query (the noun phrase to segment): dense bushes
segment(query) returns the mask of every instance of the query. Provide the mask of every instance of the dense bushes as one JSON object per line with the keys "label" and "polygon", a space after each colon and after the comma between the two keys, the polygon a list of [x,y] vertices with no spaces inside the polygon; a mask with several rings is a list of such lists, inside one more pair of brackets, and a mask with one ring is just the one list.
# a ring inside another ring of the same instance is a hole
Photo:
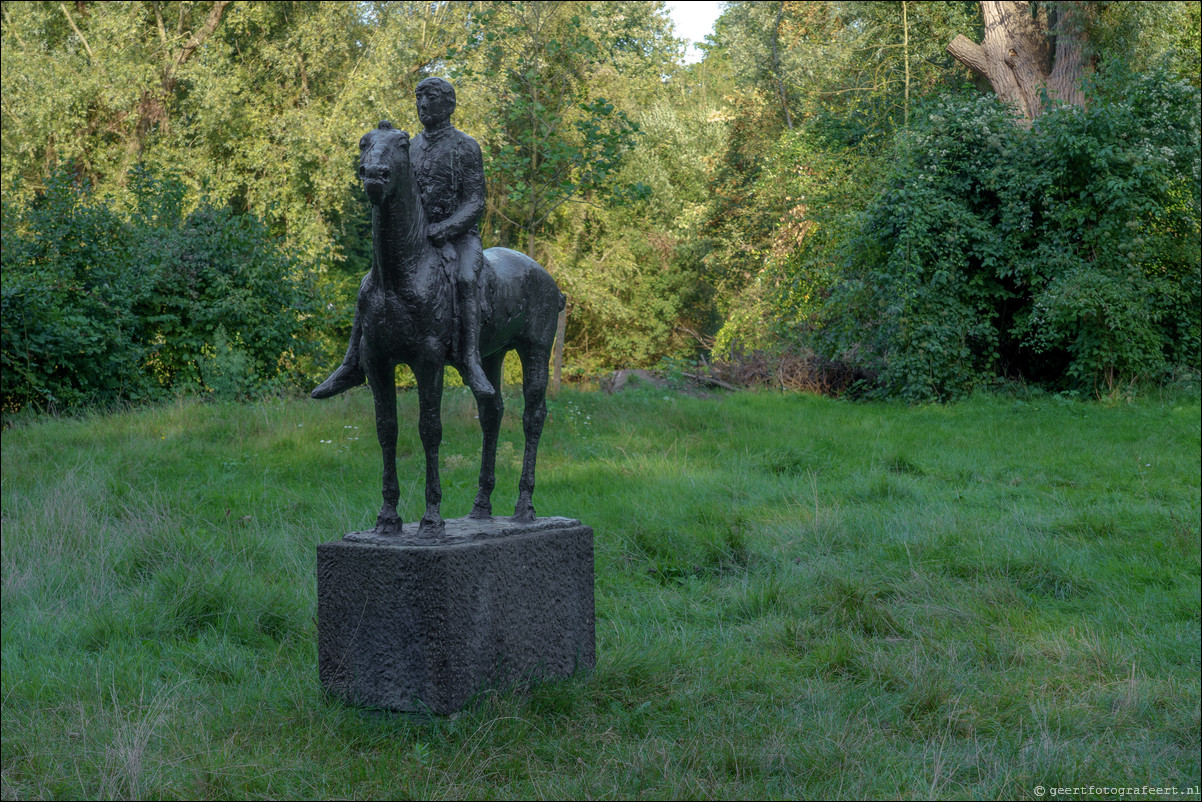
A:
{"label": "dense bushes", "polygon": [[236,397],[278,377],[303,346],[297,336],[312,304],[306,273],[281,248],[258,218],[203,204],[190,214],[183,213],[181,183],[136,172],[130,176],[132,209],[119,210],[115,201],[97,198],[66,169],[50,179],[46,191],[26,205],[3,209],[2,360],[2,405],[7,411],[30,405],[59,409],[86,403],[147,399],[184,388]]}
{"label": "dense bushes", "polygon": [[1099,81],[1086,108],[1055,108],[1024,129],[992,97],[946,100],[936,105],[901,143],[896,171],[863,217],[859,235],[850,240],[844,274],[834,287],[826,308],[827,346],[834,352],[856,349],[879,369],[884,392],[914,399],[955,397],[993,379],[1006,376],[1101,392],[1140,378],[1158,378],[1171,368],[1199,369],[1200,276],[1199,271],[1199,91],[1162,73],[1133,79]]}

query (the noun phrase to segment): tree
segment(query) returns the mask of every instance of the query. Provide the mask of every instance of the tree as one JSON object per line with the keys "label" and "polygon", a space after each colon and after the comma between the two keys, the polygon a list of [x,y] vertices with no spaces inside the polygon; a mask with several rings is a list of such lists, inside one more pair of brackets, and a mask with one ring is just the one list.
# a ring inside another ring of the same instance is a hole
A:
{"label": "tree", "polygon": [[699,236],[707,184],[706,163],[721,147],[724,124],[710,115],[714,109],[700,102],[700,89],[688,74],[677,74],[637,116],[641,134],[639,146],[628,154],[617,179],[622,182],[643,182],[650,188],[648,195],[622,204],[572,204],[567,211],[556,235],[544,241],[562,288],[573,298],[570,335],[573,369],[583,373],[596,373],[622,367],[655,365],[664,356],[690,357],[695,354],[698,336],[711,327],[712,291],[703,276],[703,241]]}
{"label": "tree", "polygon": [[228,0],[209,3],[5,3],[3,9],[4,89],[3,122],[4,186],[9,189],[16,174],[24,175],[26,191],[40,190],[59,161],[71,160],[94,185],[114,176],[122,180],[156,134],[170,126],[182,80],[226,15]]}
{"label": "tree", "polygon": [[1199,15],[1197,3],[1177,2],[1133,3],[1088,2],[994,2],[980,0],[984,34],[980,45],[960,34],[949,43],[946,51],[991,87],[1000,100],[1014,108],[1027,125],[1047,109],[1048,102],[1079,106],[1085,102],[1084,81],[1102,59],[1123,61],[1129,70],[1147,71],[1167,59],[1170,68],[1197,86],[1199,55]]}
{"label": "tree", "polygon": [[[584,20],[591,12],[584,3],[556,2],[552,3],[495,3],[473,18],[478,42],[468,50],[481,49],[482,66],[462,70],[461,75],[482,82],[498,100],[493,132],[486,136],[486,170],[490,186],[489,212],[494,220],[493,230],[509,228],[522,237],[526,254],[536,259],[536,237],[542,226],[561,206],[572,201],[592,201],[618,191],[614,179],[627,149],[633,144],[638,127],[607,99],[592,94],[588,80],[605,50]],[[567,308],[560,313],[554,352],[553,392],[560,387]]]}
{"label": "tree", "polygon": [[448,45],[463,35],[467,3],[320,3],[316,2],[142,3],[32,2],[3,4],[3,67],[2,186],[7,201],[26,201],[44,190],[49,177],[68,159],[99,196],[111,196],[119,208],[137,204],[127,178],[133,165],[178,177],[188,189],[182,201],[186,212],[206,199],[264,219],[273,234],[321,265],[319,293],[345,324],[327,342],[330,360],[344,348],[357,286],[370,254],[369,221],[355,175],[356,143],[363,132],[387,117],[409,128],[415,121],[412,91],[427,70],[438,67]]}
{"label": "tree", "polygon": [[[637,197],[638,174],[623,170],[642,110],[660,101],[680,50],[660,3],[633,2],[537,4],[422,2],[195,2],[49,2],[3,3],[3,115],[0,175],[5,200],[12,209],[44,192],[50,178],[65,161],[114,212],[129,213],[138,203],[128,177],[133,166],[178,177],[187,189],[181,202],[185,214],[207,199],[259,217],[292,247],[320,264],[318,295],[343,327],[327,326],[331,355],[345,337],[358,280],[370,254],[369,224],[354,170],[355,142],[384,118],[412,131],[416,126],[412,89],[429,74],[460,75],[458,125],[481,140],[493,186],[483,234],[492,243],[530,250],[533,235],[553,271],[565,244],[587,227],[585,208],[594,222]],[[649,341],[671,327],[671,298],[662,305],[664,318],[640,330],[637,346],[594,349],[597,360],[654,359],[661,349]],[[632,234],[614,219],[598,251]],[[649,294],[671,289],[646,275]],[[607,324],[595,316],[586,325],[599,332]],[[577,289],[594,279],[581,270]],[[645,229],[653,224],[644,218],[627,217]],[[596,285],[613,285],[618,269]]]}
{"label": "tree", "polygon": [[[879,373],[885,393],[914,398],[951,398],[999,375],[1101,392],[1198,361],[1197,177],[1187,154],[1196,151],[1196,100],[1152,67],[1163,63],[1196,85],[1196,8],[1183,3],[788,3],[730,3],[710,47],[728,58],[740,90],[728,100],[726,148],[711,173],[707,261],[725,319],[716,346],[788,344],[862,362]],[[955,52],[992,97],[972,99],[961,65],[942,51],[950,39]],[[984,22],[981,46],[964,36]],[[1019,126],[994,95],[1018,109]]]}
{"label": "tree", "polygon": [[1079,106],[1084,103],[1082,80],[1090,65],[1087,56],[1086,3],[1034,3],[1023,0],[981,0],[980,6],[984,24],[984,37],[980,45],[959,34],[947,47],[948,53],[990,84],[1000,100],[1014,108],[1028,124],[1042,113],[1049,101]]}
{"label": "tree", "polygon": [[[942,51],[947,35],[972,28],[971,7],[961,3],[864,2],[827,3],[815,2],[755,3],[730,3],[717,25],[705,60],[721,57],[729,64],[736,84],[721,113],[726,123],[724,149],[713,161],[709,191],[706,261],[725,323],[718,335],[718,346],[754,347],[772,342],[781,321],[810,318],[814,310],[799,309],[802,297],[816,303],[813,280],[799,274],[802,264],[828,263],[834,255],[819,256],[813,247],[836,248],[837,240],[825,234],[810,238],[817,228],[845,215],[887,163],[893,134],[906,124],[917,97],[962,81],[962,72]],[[808,237],[806,258],[800,261],[791,254]],[[823,282],[829,278],[829,265],[822,266]]]}

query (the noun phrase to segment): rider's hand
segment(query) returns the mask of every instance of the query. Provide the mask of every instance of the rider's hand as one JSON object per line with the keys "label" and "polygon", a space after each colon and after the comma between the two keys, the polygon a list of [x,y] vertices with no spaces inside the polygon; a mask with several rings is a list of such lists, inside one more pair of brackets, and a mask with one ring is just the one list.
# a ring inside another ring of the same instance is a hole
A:
{"label": "rider's hand", "polygon": [[445,230],[441,224],[432,224],[427,227],[427,236],[431,243],[440,248],[446,241]]}

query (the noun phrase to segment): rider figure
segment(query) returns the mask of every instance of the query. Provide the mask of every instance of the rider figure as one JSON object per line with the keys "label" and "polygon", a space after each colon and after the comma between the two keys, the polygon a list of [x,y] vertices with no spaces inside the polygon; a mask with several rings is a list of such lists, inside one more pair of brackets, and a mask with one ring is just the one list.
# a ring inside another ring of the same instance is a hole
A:
{"label": "rider figure", "polygon": [[[410,156],[428,223],[427,237],[447,258],[451,249],[457,258],[452,257],[459,331],[459,356],[466,369],[465,381],[477,397],[490,397],[496,392],[482,370],[479,351],[480,304],[477,278],[483,263],[483,250],[477,226],[485,207],[485,183],[481,151],[478,142],[449,123],[456,104],[453,86],[444,79],[433,77],[422,81],[416,88],[417,112],[425,130],[413,139]],[[356,316],[349,346],[341,366],[310,395],[315,398],[326,398],[363,383],[365,375],[359,363],[360,323]]]}

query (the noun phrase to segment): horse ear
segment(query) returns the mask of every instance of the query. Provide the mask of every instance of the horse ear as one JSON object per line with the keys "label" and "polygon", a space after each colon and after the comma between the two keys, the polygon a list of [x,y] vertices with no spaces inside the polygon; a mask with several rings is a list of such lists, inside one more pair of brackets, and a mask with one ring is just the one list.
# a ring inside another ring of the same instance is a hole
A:
{"label": "horse ear", "polygon": [[393,127],[390,121],[386,120],[382,120],[378,125],[378,129],[392,129]]}

